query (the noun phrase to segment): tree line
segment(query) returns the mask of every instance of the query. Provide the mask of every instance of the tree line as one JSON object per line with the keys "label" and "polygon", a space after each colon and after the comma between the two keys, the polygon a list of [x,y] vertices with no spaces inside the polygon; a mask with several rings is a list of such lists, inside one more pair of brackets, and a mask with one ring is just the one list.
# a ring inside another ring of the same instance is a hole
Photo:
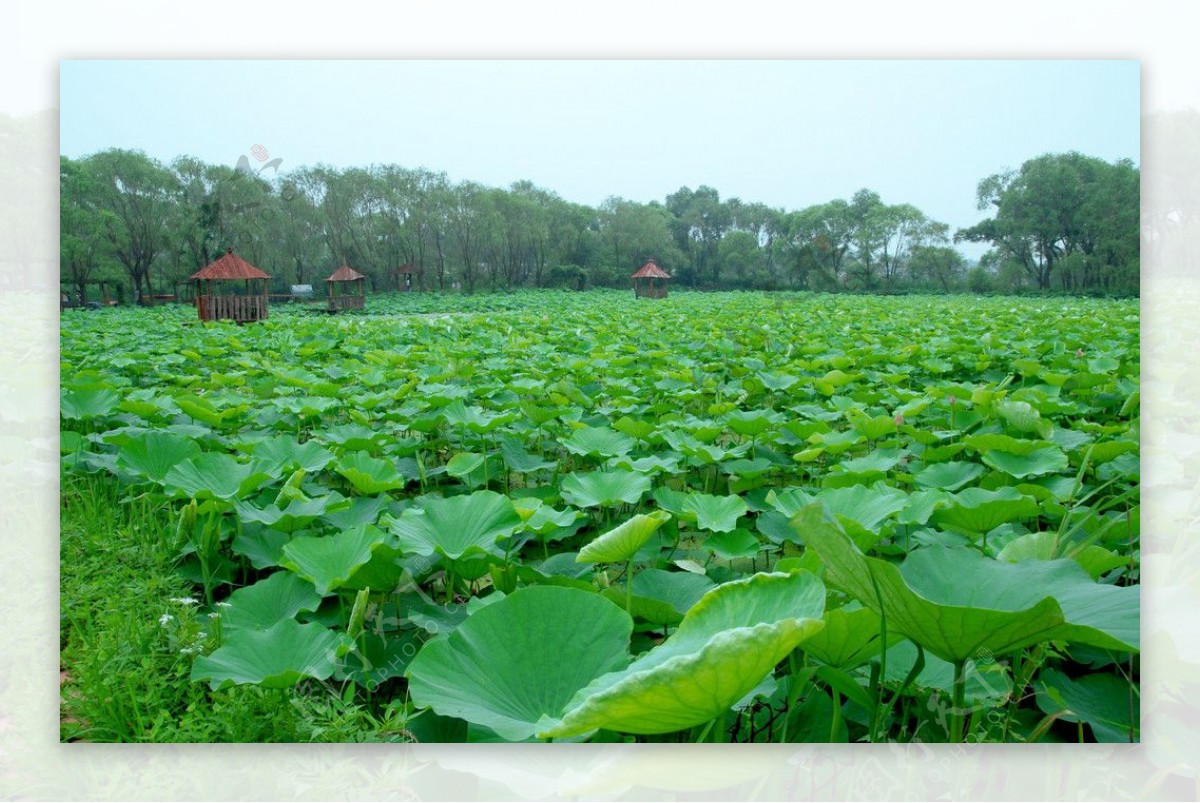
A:
{"label": "tree line", "polygon": [[[1075,153],[1044,155],[979,182],[977,202],[993,216],[957,232],[909,204],[887,204],[872,190],[792,211],[720,196],[716,188],[681,188],[658,203],[612,197],[595,207],[574,203],[524,180],[506,189],[449,180],[445,173],[386,164],[342,169],[320,165],[269,176],[248,167],[210,164],[186,155],[166,165],[138,151],[111,149],[78,159],[60,159],[60,280],[85,296],[87,284],[103,280],[128,287],[133,299],[171,291],[230,247],[273,276],[277,292],[292,284],[317,284],[344,262],[367,276],[374,290],[393,289],[393,268],[412,263],[418,289],[474,291],[536,287],[628,286],[630,274],[650,257],[674,276],[676,286],[700,289],[790,289],[868,292],[973,292],[1037,290],[1135,295],[1138,291],[1139,171],[1128,159],[1112,163]],[[967,240],[991,246],[977,265],[969,263],[954,245]]]}

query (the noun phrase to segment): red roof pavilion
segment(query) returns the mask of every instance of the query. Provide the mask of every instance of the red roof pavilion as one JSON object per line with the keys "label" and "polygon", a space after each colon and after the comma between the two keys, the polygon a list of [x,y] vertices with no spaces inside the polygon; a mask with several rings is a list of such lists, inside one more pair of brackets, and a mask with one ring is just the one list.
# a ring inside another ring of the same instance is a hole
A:
{"label": "red roof pavilion", "polygon": [[666,281],[673,278],[656,264],[654,260],[650,258],[632,277],[636,298],[666,298],[668,293]]}
{"label": "red roof pavilion", "polygon": [[[365,309],[365,276],[344,263],[325,279],[328,288],[329,312],[336,312],[348,309]],[[349,288],[349,291],[335,292],[335,288]]]}
{"label": "red roof pavilion", "polygon": [[[189,279],[196,282],[196,307],[201,321],[232,320],[239,323],[262,320],[268,318],[268,300],[266,282],[272,277],[235,254],[230,246],[223,256],[191,275]],[[243,281],[244,285],[239,293],[237,285],[222,287],[213,283]]]}

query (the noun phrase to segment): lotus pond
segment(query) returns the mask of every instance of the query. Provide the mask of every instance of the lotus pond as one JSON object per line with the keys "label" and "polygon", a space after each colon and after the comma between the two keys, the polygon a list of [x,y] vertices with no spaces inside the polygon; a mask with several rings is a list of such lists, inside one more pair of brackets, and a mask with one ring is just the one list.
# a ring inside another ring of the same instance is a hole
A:
{"label": "lotus pond", "polygon": [[[175,660],[181,701],[156,701],[145,721],[216,712],[231,690],[251,691],[264,706],[324,705],[361,714],[362,739],[441,741],[997,742],[1138,740],[1139,548],[1139,313],[1137,301],[678,293],[663,301],[637,301],[626,292],[370,297],[367,314],[325,317],[282,306],[258,325],[198,324],[190,307],[64,312],[61,327],[64,670],[84,651],[82,636],[116,613],[82,601],[85,585],[71,573],[77,553],[83,502],[142,516],[138,544],[171,577],[138,586],[187,591],[138,603],[159,615],[124,652]],[[153,731],[94,729],[86,739],[157,739]]]}

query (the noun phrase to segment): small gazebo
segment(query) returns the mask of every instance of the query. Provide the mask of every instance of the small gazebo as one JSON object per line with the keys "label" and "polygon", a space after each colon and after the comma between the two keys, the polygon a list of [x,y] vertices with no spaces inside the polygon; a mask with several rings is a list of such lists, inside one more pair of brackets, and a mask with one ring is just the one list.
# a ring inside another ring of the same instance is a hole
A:
{"label": "small gazebo", "polygon": [[[404,292],[411,292],[413,289],[413,276],[419,272],[417,267],[412,263],[407,263],[390,269],[393,290]],[[404,276],[402,285],[400,276]]]}
{"label": "small gazebo", "polygon": [[268,319],[268,299],[266,283],[271,277],[234,253],[232,248],[228,248],[225,255],[191,275],[188,280],[195,281],[196,292],[195,301],[200,321],[229,320],[242,323]]}
{"label": "small gazebo", "polygon": [[343,263],[338,269],[325,280],[328,290],[328,307],[330,312],[337,312],[350,309],[363,310],[365,305],[365,276]]}
{"label": "small gazebo", "polygon": [[632,279],[636,298],[666,298],[668,294],[667,281],[672,277],[656,264],[654,260],[650,259],[636,272],[632,275]]}

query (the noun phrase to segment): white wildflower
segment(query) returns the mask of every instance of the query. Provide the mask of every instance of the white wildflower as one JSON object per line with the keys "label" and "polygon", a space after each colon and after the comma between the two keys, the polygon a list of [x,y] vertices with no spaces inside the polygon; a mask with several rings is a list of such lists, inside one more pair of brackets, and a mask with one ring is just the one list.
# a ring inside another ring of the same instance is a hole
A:
{"label": "white wildflower", "polygon": [[189,597],[184,597],[182,598],[171,598],[170,601],[181,605],[188,606],[194,605],[198,604],[196,599]]}
{"label": "white wildflower", "polygon": [[167,613],[165,613],[159,618],[159,622],[161,626],[166,626],[170,622],[174,620],[174,617]]}

